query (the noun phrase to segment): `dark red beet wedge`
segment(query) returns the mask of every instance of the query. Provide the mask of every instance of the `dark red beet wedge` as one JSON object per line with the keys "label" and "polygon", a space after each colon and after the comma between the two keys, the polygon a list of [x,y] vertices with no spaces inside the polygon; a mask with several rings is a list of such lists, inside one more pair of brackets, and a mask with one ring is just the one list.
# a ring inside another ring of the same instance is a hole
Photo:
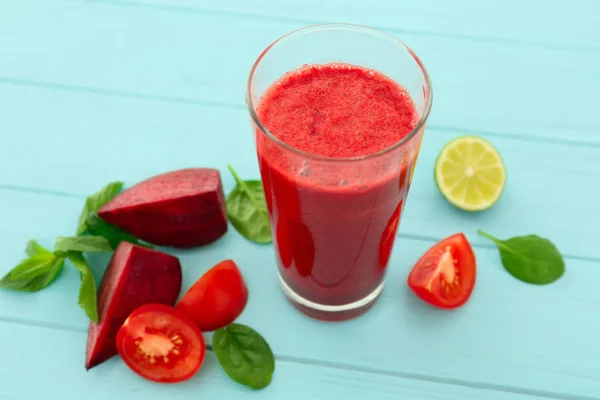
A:
{"label": "dark red beet wedge", "polygon": [[189,248],[211,243],[225,234],[227,229],[226,205],[219,170],[205,168],[194,168],[174,171],[155,176],[139,183],[122,192],[98,211],[99,216],[105,221],[114,225],[149,243],[178,248]]}
{"label": "dark red beet wedge", "polygon": [[174,305],[179,295],[182,281],[182,274],[180,262],[176,257],[157,251],[131,244],[127,242],[121,242],[115,251],[105,273],[99,288],[98,298],[99,324],[91,322],[89,328],[86,355],[86,369],[93,368],[117,354],[116,337],[119,329],[130,314],[137,308],[145,304],[154,303],[169,305]]}

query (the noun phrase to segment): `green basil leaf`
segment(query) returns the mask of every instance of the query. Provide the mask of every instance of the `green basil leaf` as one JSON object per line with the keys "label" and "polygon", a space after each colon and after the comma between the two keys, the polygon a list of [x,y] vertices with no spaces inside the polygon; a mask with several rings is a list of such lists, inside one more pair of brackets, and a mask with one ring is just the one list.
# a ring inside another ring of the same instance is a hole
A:
{"label": "green basil leaf", "polygon": [[76,252],[70,251],[68,254],[68,258],[78,271],[80,272],[81,282],[79,293],[78,304],[82,308],[89,319],[97,324],[99,320],[97,302],[97,294],[96,283],[92,272],[87,262],[81,252]]}
{"label": "green basil leaf", "polygon": [[0,280],[0,288],[15,290],[25,292],[36,292],[45,288],[51,284],[63,269],[64,261],[64,257],[56,257],[46,270],[42,273],[34,277],[15,280],[11,279],[11,271]]}
{"label": "green basil leaf", "polygon": [[40,245],[34,240],[33,239],[28,242],[28,243],[25,251],[27,255],[31,257],[35,255],[41,254],[45,254],[52,255],[52,252],[51,252]]}
{"label": "green basil leaf", "polygon": [[14,268],[10,273],[10,279],[13,280],[29,279],[47,273],[55,260],[55,256],[51,253],[47,254],[38,254],[34,255],[29,258],[24,260]]}
{"label": "green basil leaf", "polygon": [[253,180],[243,181],[229,164],[229,169],[235,179],[237,184],[227,198],[227,214],[230,221],[237,231],[249,240],[259,243],[268,243],[272,242],[272,236],[265,197],[262,182],[258,180]]}
{"label": "green basil leaf", "polygon": [[90,234],[104,237],[109,241],[113,249],[117,247],[121,241],[129,242],[138,245],[153,248],[153,246],[140,243],[136,237],[106,222],[100,218],[96,212],[93,212],[88,215],[87,222],[87,229]]}
{"label": "green basil leaf", "polygon": [[519,236],[504,240],[497,239],[489,234],[480,230],[479,233],[492,241],[496,244],[500,252],[501,260],[504,267],[511,275],[518,279],[531,284],[543,285],[552,283],[559,279],[565,272],[565,263],[562,256],[554,244],[547,239],[534,235]]}
{"label": "green basil leaf", "polygon": [[57,237],[55,244],[55,252],[64,251],[98,252],[109,252],[113,250],[109,242],[106,238],[99,236],[76,236],[74,237]]}
{"label": "green basil leaf", "polygon": [[113,182],[108,184],[97,192],[86,198],[86,200],[78,221],[78,225],[76,233],[78,235],[82,235],[87,229],[86,221],[89,213],[98,211],[102,206],[114,198],[123,188],[123,182]]}
{"label": "green basil leaf", "polygon": [[214,332],[212,341],[213,349],[221,366],[230,378],[239,383],[254,389],[262,389],[270,384],[275,368],[275,358],[269,345],[261,335],[250,327],[240,324],[235,323]]}

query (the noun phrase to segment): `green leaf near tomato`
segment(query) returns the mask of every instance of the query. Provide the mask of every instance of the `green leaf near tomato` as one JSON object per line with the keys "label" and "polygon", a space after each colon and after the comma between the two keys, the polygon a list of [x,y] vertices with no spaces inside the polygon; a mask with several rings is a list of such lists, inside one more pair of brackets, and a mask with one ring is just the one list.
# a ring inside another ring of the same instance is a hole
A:
{"label": "green leaf near tomato", "polygon": [[559,279],[565,273],[565,263],[563,258],[556,246],[550,240],[534,235],[519,236],[504,240],[500,240],[485,232],[480,230],[479,233],[495,243],[499,250],[503,266],[512,276],[520,280],[531,284],[544,285],[552,283]]}
{"label": "green leaf near tomato", "polygon": [[257,332],[251,328],[245,325],[235,323],[218,330],[214,333],[212,343],[214,351],[220,364],[229,377],[235,381],[256,390],[264,388],[270,384],[275,368],[275,359],[272,351],[270,347],[263,337]]}
{"label": "green leaf near tomato", "polygon": [[261,180],[249,180],[245,181],[240,178],[232,167],[227,166],[237,182],[236,186],[227,198],[227,212],[228,218],[238,232],[248,239],[257,243],[268,243],[272,242],[272,236],[263,186]]}

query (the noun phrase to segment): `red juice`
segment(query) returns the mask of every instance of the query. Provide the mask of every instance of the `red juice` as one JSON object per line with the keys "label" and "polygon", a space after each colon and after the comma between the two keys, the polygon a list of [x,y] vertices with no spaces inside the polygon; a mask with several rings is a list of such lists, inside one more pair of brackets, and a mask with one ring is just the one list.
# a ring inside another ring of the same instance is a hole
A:
{"label": "red juice", "polygon": [[320,65],[308,65],[288,73],[268,88],[261,98],[256,110],[258,118],[265,128],[285,146],[264,135],[256,134],[258,156],[273,234],[280,276],[286,293],[300,309],[314,317],[333,320],[351,318],[367,310],[379,295],[410,181],[419,143],[417,137],[395,147],[416,128],[419,117],[407,90],[380,72],[353,65],[337,63]]}

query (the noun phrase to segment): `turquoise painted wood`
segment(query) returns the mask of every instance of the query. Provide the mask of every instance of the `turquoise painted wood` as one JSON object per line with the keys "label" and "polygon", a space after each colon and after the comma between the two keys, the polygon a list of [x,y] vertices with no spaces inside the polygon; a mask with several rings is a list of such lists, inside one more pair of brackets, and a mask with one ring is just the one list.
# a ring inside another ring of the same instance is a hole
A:
{"label": "turquoise painted wood", "polygon": [[[0,40],[0,50],[3,55],[0,72],[3,81],[36,85],[64,85],[85,89],[124,93],[129,96],[159,98],[181,101],[235,105],[242,107],[244,84],[251,65],[262,50],[276,38],[305,24],[298,21],[253,19],[242,15],[214,14],[177,9],[135,6],[124,3],[99,3],[79,0],[39,2],[33,7],[30,0],[4,0],[5,7],[0,17],[4,34]],[[429,126],[530,137],[541,137],[570,142],[600,143],[595,96],[600,90],[600,52],[481,40],[473,41],[449,36],[430,36],[400,31],[397,35],[417,52],[431,73],[436,97]],[[539,18],[531,9],[528,15]],[[448,4],[441,12],[454,6]],[[569,117],[565,118],[565,107]]]}
{"label": "turquoise painted wood", "polygon": [[[201,164],[214,166],[224,172],[223,179],[230,190],[234,182],[225,166],[230,162],[250,178],[259,176],[249,119],[245,110],[184,104],[43,87],[3,85],[0,94],[0,102],[10,102],[14,107],[0,109],[0,119],[7,130],[22,132],[17,136],[9,135],[0,139],[0,169],[5,170],[18,169],[22,173],[0,175],[0,184],[8,188],[31,188],[62,192],[83,197],[93,192],[110,180],[120,179],[132,183],[169,169]],[[433,166],[438,153],[444,144],[460,133],[453,130],[429,128],[425,135],[410,199],[403,217],[401,234],[405,236],[439,239],[459,229],[471,234],[474,243],[490,245],[488,241],[475,235],[478,228],[486,228],[500,236],[506,236],[531,232],[552,237],[563,252],[573,256],[592,258],[596,256],[597,226],[582,222],[590,215],[600,215],[600,202],[579,200],[592,197],[600,190],[600,168],[590,168],[600,156],[600,146],[566,146],[562,143],[525,141],[518,138],[483,134],[501,150],[508,169],[508,183],[501,201],[489,212],[472,215],[455,210],[443,200],[432,179]],[[43,135],[48,129],[60,133],[60,137],[73,149],[66,157],[47,150],[58,146],[56,135]],[[92,156],[89,142],[97,138],[92,151],[107,155],[105,160]],[[37,109],[36,118],[29,118],[31,108]],[[540,195],[549,187],[553,189],[547,196]],[[139,161],[147,157],[152,159],[152,163]],[[566,201],[577,193],[576,201]],[[568,189],[559,190],[568,182]]]}
{"label": "turquoise painted wood", "polygon": [[554,3],[550,8],[546,0],[531,0],[524,2],[517,0],[509,0],[502,2],[484,2],[473,0],[456,0],[449,5],[446,0],[413,1],[381,0],[372,3],[358,0],[332,0],[325,2],[317,0],[266,0],[258,2],[239,0],[205,3],[192,0],[131,0],[127,1],[97,0],[98,1],[132,5],[136,4],[150,7],[184,11],[211,13],[223,12],[228,14],[245,15],[256,18],[295,21],[305,24],[325,23],[333,21],[344,21],[350,23],[364,24],[391,31],[440,36],[452,36],[472,40],[499,41],[564,47],[574,49],[599,49],[597,38],[596,16],[592,11],[598,6],[594,0],[580,0]]}
{"label": "turquoise painted wood", "polygon": [[[479,265],[478,286],[468,307],[452,313],[434,311],[413,298],[403,282],[409,269],[432,242],[402,239],[394,250],[388,283],[381,300],[369,314],[352,322],[340,324],[325,324],[312,321],[295,312],[284,300],[278,289],[270,247],[250,245],[234,231],[214,245],[190,252],[176,252],[183,264],[186,288],[207,269],[222,259],[224,254],[237,260],[248,282],[251,298],[240,321],[250,324],[263,332],[279,356],[305,362],[316,362],[399,375],[473,384],[483,387],[494,387],[538,393],[550,392],[591,396],[598,394],[598,347],[591,345],[599,332],[591,317],[600,304],[600,297],[594,288],[600,276],[596,261],[568,260],[569,273],[555,285],[542,288],[534,288],[516,281],[501,269],[496,251],[477,247]],[[52,287],[36,295],[0,292],[0,303],[15,306],[1,309],[0,319],[86,332],[85,317],[76,305],[78,274],[68,269]],[[44,217],[45,213],[35,213],[31,216],[39,219],[39,240],[50,246],[57,231],[52,226],[62,226],[68,233],[76,218],[60,218],[61,203],[69,204],[73,215],[77,214],[79,199],[45,196],[40,199],[56,211],[52,217]],[[40,195],[19,193],[8,199],[13,204],[22,204],[23,210],[29,210]],[[18,260],[29,232],[21,232],[17,248],[1,245],[0,250]],[[98,273],[106,263],[105,257],[96,257],[90,261]],[[10,229],[0,237],[2,243],[12,243]],[[14,208],[13,213],[22,214]]]}
{"label": "turquoise painted wood", "polygon": [[[84,196],[115,178],[131,183],[166,170],[189,166],[209,166],[221,169],[226,192],[234,186],[224,167],[230,162],[248,179],[259,176],[243,100],[243,86],[249,67],[263,47],[284,33],[312,22],[346,21],[384,28],[408,43],[421,56],[433,78],[435,103],[392,261],[387,287],[378,305],[365,316],[347,323],[328,324],[306,319],[285,302],[276,284],[271,246],[252,245],[233,231],[212,246],[177,253],[184,267],[184,290],[210,266],[227,256],[237,260],[247,279],[252,297],[240,320],[258,329],[271,343],[278,359],[274,383],[265,391],[251,392],[227,379],[210,353],[200,374],[185,385],[169,386],[152,385],[129,372],[117,358],[87,373],[83,368],[86,321],[76,302],[79,275],[69,267],[52,287],[34,295],[0,291],[0,342],[5,343],[0,371],[0,400],[48,398],[50,384],[58,384],[62,398],[119,399],[156,398],[357,399],[530,400],[542,398],[600,399],[600,347],[596,346],[600,325],[595,317],[599,304],[600,257],[595,253],[600,211],[600,124],[596,94],[600,89],[600,26],[594,23],[600,4],[590,0],[547,2],[432,0],[416,2],[338,0],[310,1],[204,2],[191,0],[65,1],[3,0],[0,15],[0,246],[2,275],[21,259],[26,241],[32,237],[49,246],[57,235],[72,234]],[[443,143],[462,133],[482,134],[500,149],[508,168],[509,180],[501,202],[488,212],[472,215],[459,212],[444,203],[432,180],[433,163]],[[413,297],[404,282],[413,263],[433,242],[455,231],[464,231],[475,246],[479,267],[477,287],[468,306],[450,313],[431,309]],[[515,280],[503,270],[496,250],[475,233],[479,227],[501,236],[535,233],[550,237],[566,256],[567,274],[558,283],[545,287],[532,287]],[[89,261],[100,279],[108,257],[95,255]]]}
{"label": "turquoise painted wood", "polygon": [[[412,297],[404,285],[404,279],[410,267],[431,243],[404,239],[394,251],[389,284],[379,304],[367,316],[348,323],[332,325],[313,322],[296,313],[283,299],[277,288],[269,248],[251,245],[234,232],[215,245],[197,251],[177,253],[183,262],[186,288],[208,268],[227,255],[239,261],[252,294],[248,306],[240,321],[251,324],[264,333],[278,355],[307,362],[331,363],[335,365],[447,381],[473,382],[482,387],[520,388],[537,393],[553,392],[593,396],[598,391],[598,347],[591,346],[598,332],[591,318],[600,300],[594,288],[598,277],[597,262],[569,260],[569,274],[555,285],[540,289],[516,282],[501,269],[496,252],[486,249],[476,249],[480,267],[478,287],[469,306],[457,313],[438,312],[423,305]],[[47,290],[36,295],[1,292],[0,302],[12,306],[2,309],[1,320],[34,324],[85,332],[85,318],[75,303],[79,277],[75,271],[67,270],[60,280]],[[41,228],[39,238],[43,244],[51,244],[56,231]],[[45,218],[40,212],[40,226],[64,225],[59,217]],[[22,203],[25,210],[33,206],[26,200],[40,195],[18,194],[13,204]],[[97,273],[101,271],[106,259],[101,257],[90,260]],[[21,248],[11,248],[3,245],[0,249],[18,259]],[[80,202],[73,199],[58,198],[65,203],[70,203],[74,214]],[[10,242],[10,234],[3,232],[2,243]],[[50,196],[42,199],[54,205]],[[58,213],[63,207],[51,206]],[[27,231],[20,235],[25,240]]]}
{"label": "turquoise painted wood", "polygon": [[[433,400],[479,400],[483,398],[490,400],[545,400],[549,398],[466,387],[426,380],[418,380],[397,376],[318,365],[313,365],[285,360],[277,360],[277,379],[266,389],[260,392],[253,392],[243,387],[232,385],[225,373],[221,371],[213,354],[209,352],[202,368],[203,373],[195,379],[176,386],[150,384],[136,377],[117,359],[110,360],[100,372],[88,373],[81,367],[83,358],[79,348],[86,345],[84,333],[40,328],[33,330],[26,326],[0,323],[0,338],[20,348],[27,347],[41,359],[56,363],[59,359],[61,368],[51,368],[47,365],[32,363],[27,357],[19,357],[16,351],[3,360],[14,367],[3,372],[3,379],[12,382],[11,386],[1,385],[0,397],[7,400],[39,398],[42,389],[46,393],[45,398],[103,400],[110,398],[138,400],[155,399],[166,399],[183,400],[200,398],[207,399],[252,399],[269,400],[292,399],[339,400],[371,398],[375,393],[380,400],[414,399]],[[44,335],[44,341],[39,340],[38,335]],[[35,386],[30,380],[35,376]],[[25,369],[30,374],[22,374]]]}

